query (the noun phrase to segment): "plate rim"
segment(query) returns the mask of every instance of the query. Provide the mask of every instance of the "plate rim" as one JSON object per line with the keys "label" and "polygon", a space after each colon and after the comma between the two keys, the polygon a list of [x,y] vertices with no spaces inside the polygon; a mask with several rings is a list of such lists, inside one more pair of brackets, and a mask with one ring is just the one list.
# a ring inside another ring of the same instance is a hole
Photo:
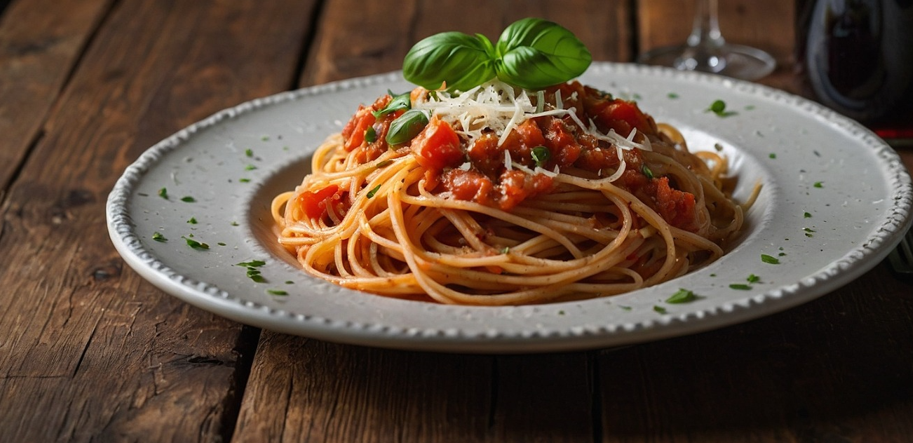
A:
{"label": "plate rim", "polygon": [[[198,281],[178,273],[145,248],[135,229],[126,203],[145,173],[167,153],[176,150],[200,131],[265,107],[315,96],[402,80],[401,71],[352,78],[261,97],[224,109],[186,127],[150,147],[126,168],[110,192],[106,206],[107,227],[113,244],[128,265],[158,288],[188,303],[235,321],[279,332],[342,343],[411,350],[450,352],[512,353],[569,351],[618,346],[698,333],[773,314],[813,300],[852,281],[877,265],[899,241],[912,222],[913,190],[909,174],[896,152],[864,126],[824,106],[790,93],[763,85],[706,74],[680,71],[652,66],[607,62],[594,62],[588,73],[618,72],[672,77],[725,86],[737,91],[760,95],[785,104],[793,104],[827,122],[851,133],[878,158],[881,176],[890,181],[895,191],[890,212],[864,244],[849,249],[843,257],[826,265],[789,288],[777,288],[763,292],[740,303],[730,303],[699,315],[667,316],[644,322],[603,325],[599,328],[537,331],[527,334],[510,334],[493,330],[483,333],[468,334],[460,331],[406,328],[380,324],[358,324],[283,310],[246,300],[212,283]],[[686,332],[675,326],[688,322]]]}

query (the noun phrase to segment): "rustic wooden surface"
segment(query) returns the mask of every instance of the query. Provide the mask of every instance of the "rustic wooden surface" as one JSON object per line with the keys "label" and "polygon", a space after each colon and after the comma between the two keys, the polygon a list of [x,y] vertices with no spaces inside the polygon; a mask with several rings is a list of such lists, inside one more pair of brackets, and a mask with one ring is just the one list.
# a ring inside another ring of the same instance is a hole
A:
{"label": "rustic wooden surface", "polygon": [[[426,35],[453,29],[496,37],[506,24],[525,16],[544,16],[573,30],[600,61],[632,61],[640,51],[682,40],[691,29],[690,8],[674,0],[464,1],[365,2],[350,0],[272,1],[16,0],[0,3],[0,359],[0,441],[614,441],[905,441],[913,429],[913,284],[897,279],[885,263],[830,295],[785,312],[720,330],[619,349],[538,355],[457,355],[382,350],[324,342],[246,327],[191,307],[157,290],[125,266],[107,239],[103,204],[118,175],[151,144],[227,106],[285,90],[397,69],[410,45]],[[761,46],[775,54],[781,68],[760,82],[794,92],[792,1],[722,0],[720,26],[730,41]],[[913,167],[913,151],[901,151],[906,164]]]}

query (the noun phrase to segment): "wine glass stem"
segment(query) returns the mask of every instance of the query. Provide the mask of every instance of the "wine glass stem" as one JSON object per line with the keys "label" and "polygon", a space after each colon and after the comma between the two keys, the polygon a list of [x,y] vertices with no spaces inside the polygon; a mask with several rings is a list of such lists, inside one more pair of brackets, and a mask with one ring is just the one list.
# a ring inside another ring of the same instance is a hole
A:
{"label": "wine glass stem", "polygon": [[681,56],[675,61],[675,65],[678,69],[695,70],[709,72],[720,72],[725,68],[726,60],[722,53],[722,47],[726,43],[720,32],[717,19],[718,0],[697,0],[696,5],[696,11],[692,31],[687,40],[687,47]]}

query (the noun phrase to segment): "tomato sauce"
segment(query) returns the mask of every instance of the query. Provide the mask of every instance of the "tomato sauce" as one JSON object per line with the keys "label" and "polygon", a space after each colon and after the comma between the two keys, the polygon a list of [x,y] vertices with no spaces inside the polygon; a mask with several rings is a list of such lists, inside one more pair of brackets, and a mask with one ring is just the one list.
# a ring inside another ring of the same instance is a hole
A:
{"label": "tomato sauce", "polygon": [[[550,192],[554,185],[552,177],[543,173],[529,174],[513,165],[519,165],[534,170],[539,167],[548,171],[571,167],[607,176],[615,172],[620,164],[617,151],[610,143],[596,138],[580,128],[569,114],[528,119],[517,125],[499,144],[499,136],[493,132],[486,132],[472,141],[462,140],[449,123],[434,117],[410,143],[409,147],[420,164],[427,169],[426,182],[434,193],[446,192],[454,198],[508,210],[536,195]],[[564,109],[575,108],[577,118],[583,122],[592,122],[600,132],[607,133],[613,130],[620,135],[627,136],[636,129],[634,141],[659,136],[655,122],[638,108],[636,103],[614,98],[610,95],[576,82],[570,82],[544,90],[545,102],[554,106],[560,97]],[[694,196],[680,190],[666,177],[654,177],[643,170],[644,161],[640,151],[622,150],[626,171],[615,183],[631,192],[655,210],[670,224],[688,230],[696,230]],[[398,111],[377,117],[372,112],[385,108],[392,98],[388,95],[378,99],[373,105],[360,109],[342,131],[346,150],[362,149],[365,161],[370,161],[390,148],[384,139],[392,121],[404,111]],[[370,127],[376,135],[374,141],[365,140]],[[512,165],[505,164],[508,157]]]}

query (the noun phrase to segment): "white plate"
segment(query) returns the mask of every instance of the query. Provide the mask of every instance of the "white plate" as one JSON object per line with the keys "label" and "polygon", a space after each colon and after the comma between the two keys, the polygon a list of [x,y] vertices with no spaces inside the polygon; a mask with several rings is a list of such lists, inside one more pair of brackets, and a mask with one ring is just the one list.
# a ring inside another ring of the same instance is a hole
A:
{"label": "white plate", "polygon": [[[268,205],[275,194],[295,187],[309,169],[308,157],[327,134],[338,132],[360,104],[369,104],[389,89],[399,93],[412,88],[396,73],[350,80],[267,97],[224,110],[154,145],[126,170],[108,198],[107,217],[112,242],[129,265],[159,288],[193,305],[243,323],[281,332],[338,342],[392,348],[457,352],[537,352],[608,347],[693,333],[762,317],[811,300],[850,282],[880,262],[898,242],[911,221],[911,179],[894,151],[864,127],[812,102],[763,86],[720,77],[633,65],[597,63],[581,78],[581,82],[639,102],[643,110],[682,129],[691,149],[712,149],[719,143],[740,179],[735,198],[744,199],[758,180],[764,185],[761,197],[747,214],[748,226],[739,241],[723,259],[683,277],[660,285],[613,297],[585,301],[521,307],[463,307],[397,300],[349,290],[306,276],[274,242]],[[237,263],[255,259],[268,262],[260,269],[267,283],[255,283]],[[680,288],[691,289],[702,298],[684,305],[663,302]],[[723,117],[705,111],[715,99],[723,99],[734,115]],[[750,290],[731,289],[729,284],[744,283],[751,273],[761,278]],[[181,238],[190,236],[211,246],[205,251],[194,250]],[[780,265],[763,263],[762,253],[779,258]],[[155,231],[165,236],[167,243],[152,239]],[[270,295],[270,288],[288,292],[285,296]],[[169,199],[158,196],[159,189],[166,188]],[[196,202],[180,201],[190,195]]]}

